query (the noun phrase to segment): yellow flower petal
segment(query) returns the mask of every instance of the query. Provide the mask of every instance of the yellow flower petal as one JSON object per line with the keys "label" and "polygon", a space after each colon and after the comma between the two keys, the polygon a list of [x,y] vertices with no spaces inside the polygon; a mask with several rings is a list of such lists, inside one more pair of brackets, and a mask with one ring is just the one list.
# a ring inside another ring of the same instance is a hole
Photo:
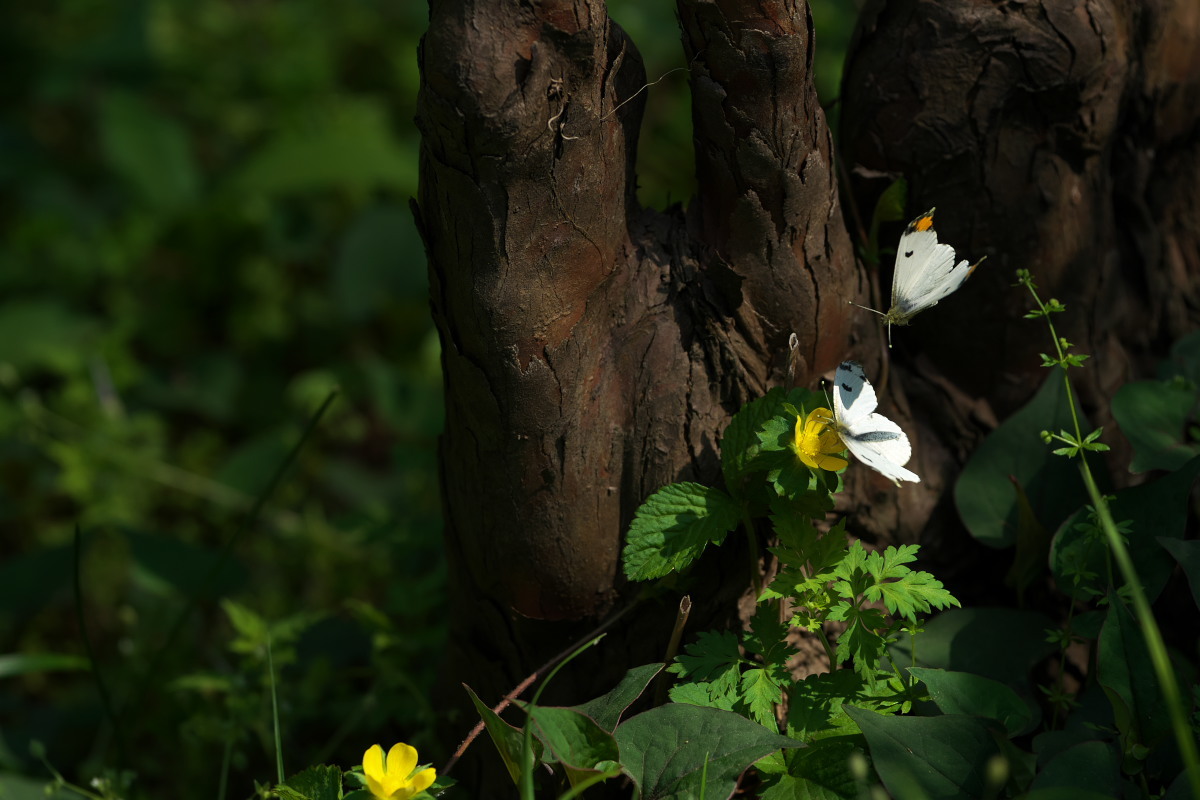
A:
{"label": "yellow flower petal", "polygon": [[376,797],[385,798],[389,796],[384,787],[386,776],[383,750],[377,743],[365,752],[363,758],[363,772],[366,779],[369,791]]}
{"label": "yellow flower petal", "polygon": [[428,789],[436,779],[436,770],[433,768],[428,768],[415,774],[411,780],[411,786],[414,795]]}
{"label": "yellow flower petal", "polygon": [[416,766],[418,761],[416,749],[405,743],[397,743],[390,750],[387,757],[387,771],[389,779],[393,779],[399,782],[398,786],[407,784],[409,775]]}
{"label": "yellow flower petal", "polygon": [[818,466],[822,469],[828,471],[835,472],[844,468],[848,465],[848,461],[838,457],[830,455],[821,455],[817,460]]}
{"label": "yellow flower petal", "polygon": [[802,463],[812,469],[822,469],[834,471],[845,466],[847,462],[843,459],[829,457],[835,453],[840,453],[845,449],[837,432],[828,428],[833,422],[833,414],[827,408],[816,408],[802,421],[798,419],[796,424],[794,450]]}

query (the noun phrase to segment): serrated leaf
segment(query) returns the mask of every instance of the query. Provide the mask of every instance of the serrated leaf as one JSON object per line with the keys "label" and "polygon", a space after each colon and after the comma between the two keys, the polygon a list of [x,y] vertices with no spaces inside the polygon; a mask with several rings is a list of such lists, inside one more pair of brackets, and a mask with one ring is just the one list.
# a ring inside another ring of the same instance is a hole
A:
{"label": "serrated leaf", "polygon": [[775,729],[776,725],[774,710],[776,704],[782,700],[783,690],[778,681],[765,668],[752,668],[742,673],[741,694],[755,720],[760,724]]}
{"label": "serrated leaf", "polygon": [[283,783],[276,786],[276,793],[281,800],[342,800],[342,772],[337,766],[320,765],[310,767],[290,777]]}
{"label": "serrated leaf", "polygon": [[[706,631],[698,634],[696,642],[685,645],[685,653],[677,655],[674,663],[667,668],[669,672],[690,680],[707,681],[718,681],[725,679],[731,668],[736,670],[742,661],[737,638],[731,631]],[[735,678],[731,685],[736,685]]]}
{"label": "serrated leaf", "polygon": [[730,796],[742,771],[759,759],[779,749],[801,747],[800,742],[779,735],[734,713],[699,706],[668,704],[637,715],[618,727],[616,735],[622,756],[622,764],[637,786],[642,800],[698,800],[702,797],[723,798]]}
{"label": "serrated leaf", "polygon": [[[873,630],[882,620],[882,616],[876,611],[867,610],[851,623],[849,627],[837,638],[836,657],[839,664],[851,661],[855,671],[862,675],[872,674],[878,668],[886,643],[883,637]],[[875,625],[862,618],[872,614],[879,616]]]}
{"label": "serrated leaf", "polygon": [[[786,751],[767,760],[777,759],[783,762],[786,772],[775,784],[762,793],[762,800],[853,800],[859,797],[858,782],[850,766],[850,757],[856,753],[865,753],[865,741],[858,735],[825,738],[809,743],[808,747]],[[764,762],[759,762],[758,769],[762,772]]]}
{"label": "serrated leaf", "polygon": [[722,469],[727,485],[733,486],[748,472],[762,444],[758,435],[765,423],[774,417],[785,401],[786,395],[782,389],[775,387],[764,396],[748,403],[734,415],[721,437],[721,453]]}
{"label": "serrated leaf", "polygon": [[723,710],[732,711],[738,702],[736,695],[725,693],[713,693],[711,684],[703,682],[678,683],[670,689],[668,694],[671,702],[716,708]]}
{"label": "serrated leaf", "polygon": [[766,663],[782,665],[792,652],[785,641],[789,629],[779,618],[779,609],[773,604],[764,604],[759,606],[750,622],[750,628],[743,638],[743,644],[747,652],[761,655]]}
{"label": "serrated leaf", "polygon": [[625,575],[632,580],[650,580],[684,569],[698,558],[708,544],[720,544],[728,533],[738,525],[740,514],[739,506],[729,496],[717,489],[694,483],[670,484],[654,493],[638,510],[629,531],[623,557]]}

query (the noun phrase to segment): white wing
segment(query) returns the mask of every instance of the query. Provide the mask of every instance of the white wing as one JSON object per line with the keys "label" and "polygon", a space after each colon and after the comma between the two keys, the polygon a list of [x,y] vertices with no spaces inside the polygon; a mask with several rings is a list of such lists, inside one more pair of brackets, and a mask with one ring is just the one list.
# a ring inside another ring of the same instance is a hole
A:
{"label": "white wing", "polygon": [[879,414],[871,414],[852,429],[839,432],[844,444],[856,458],[896,483],[902,480],[920,482],[919,476],[904,467],[911,456],[911,446],[907,437],[896,423]]}
{"label": "white wing", "polygon": [[855,457],[894,482],[904,480],[919,482],[919,477],[902,466],[911,458],[911,446],[907,437],[896,423],[875,412],[878,404],[877,397],[860,364],[847,360],[839,365],[835,378],[834,404],[835,424],[842,441]]}
{"label": "white wing", "polygon": [[897,252],[892,291],[892,307],[888,313],[898,321],[905,321],[913,315],[936,304],[961,286],[973,269],[965,259],[955,264],[956,253],[950,245],[939,243],[932,222],[933,209],[909,224],[901,237]]}
{"label": "white wing", "polygon": [[834,405],[835,416],[839,427],[850,429],[858,422],[874,412],[878,404],[876,395],[870,383],[866,380],[864,371],[861,365],[852,361],[844,361],[838,367],[835,378]]}

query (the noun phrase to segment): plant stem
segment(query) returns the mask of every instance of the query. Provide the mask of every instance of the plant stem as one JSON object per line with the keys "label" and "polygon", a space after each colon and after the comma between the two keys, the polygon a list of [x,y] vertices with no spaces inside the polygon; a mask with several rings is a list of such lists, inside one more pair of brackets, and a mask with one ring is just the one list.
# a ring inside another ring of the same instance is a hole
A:
{"label": "plant stem", "polygon": [[749,515],[749,510],[744,504],[742,511],[743,519],[743,525],[746,530],[749,544],[751,575],[752,584],[755,595],[756,605],[762,592],[762,576],[760,570],[760,551],[753,521]]}
{"label": "plant stem", "polygon": [[1081,459],[1081,474],[1114,558],[1130,592],[1134,608],[1171,720],[1178,747],[1186,769],[1194,798],[1200,799],[1200,756],[1186,716],[1181,693],[1162,638],[1134,565],[1116,527],[1108,507],[1095,482],[1085,459]]}
{"label": "plant stem", "polygon": [[[1173,731],[1186,769],[1194,798],[1200,800],[1200,755],[1187,720],[1180,690],[1161,635],[1138,575],[1114,521],[1105,498],[1098,488],[1086,459],[1086,449],[1081,448],[1078,452],[1081,476],[1114,559],[1129,591],[1137,618],[1171,719]],[[1049,328],[1062,372],[1077,443],[1083,441],[1066,362],[1061,343],[1045,306],[1040,299],[1028,274],[1022,281],[1029,290]]]}

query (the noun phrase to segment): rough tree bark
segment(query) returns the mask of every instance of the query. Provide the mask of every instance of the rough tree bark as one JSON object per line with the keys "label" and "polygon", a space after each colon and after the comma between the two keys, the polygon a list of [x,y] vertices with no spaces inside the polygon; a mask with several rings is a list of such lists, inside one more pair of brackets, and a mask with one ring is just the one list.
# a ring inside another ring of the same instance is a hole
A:
{"label": "rough tree bark", "polygon": [[[621,537],[639,503],[660,485],[677,480],[717,481],[719,433],[740,404],[782,381],[788,334],[800,337],[799,384],[809,385],[850,355],[878,374],[886,353],[877,320],[845,304],[868,301],[870,279],[856,261],[839,200],[832,140],[811,81],[814,36],[803,0],[678,0],[690,69],[699,192],[685,211],[639,208],[633,169],[645,78],[634,44],[606,16],[602,0],[430,0],[430,26],[421,49],[421,187],[416,211],[429,256],[433,311],[443,346],[447,414],[441,461],[452,599],[447,687],[465,679],[490,703],[630,597],[619,576]],[[939,205],[938,231],[964,253],[990,259],[960,294],[899,335],[885,405],[917,441],[913,466],[925,481],[898,492],[868,469],[851,470],[846,494],[860,533],[893,541],[924,541],[951,528],[947,491],[973,444],[1035,387],[1040,331],[1019,319],[1024,300],[1009,288],[1014,268],[1028,265],[1049,291],[1081,310],[1067,336],[1098,356],[1093,402],[1197,319],[1198,284],[1197,59],[1200,22],[1193,1],[990,2],[898,0],[867,12],[843,90],[845,163],[854,177],[856,207],[868,208],[878,192],[870,176],[907,174],[912,184],[911,212]],[[652,604],[623,619],[612,637],[554,683],[559,695],[577,702],[607,689],[624,668],[658,659],[674,613],[670,603]],[[700,619],[726,614],[748,578],[743,561],[725,553],[699,572]],[[447,734],[462,736],[472,719],[449,718]]]}
{"label": "rough tree bark", "polygon": [[[1172,341],[1195,328],[1200,317],[1200,5],[1192,0],[1053,0],[997,3],[896,0],[865,8],[844,74],[841,155],[853,176],[851,194],[865,212],[888,177],[907,176],[912,210],[939,206],[938,231],[964,253],[988,259],[952,301],[939,305],[937,325],[915,324],[898,340],[893,364],[916,411],[926,483],[951,480],[984,434],[1028,399],[1045,377],[1038,353],[1048,348],[1044,327],[1022,320],[1028,298],[1011,288],[1017,268],[1031,269],[1045,296],[1058,297],[1069,309],[1055,321],[1062,334],[1093,358],[1073,378],[1082,383],[1084,408],[1094,423],[1114,429],[1107,401],[1125,381],[1150,375]],[[922,540],[933,546],[924,555],[968,572],[978,569],[978,560],[958,558],[970,549],[953,514],[935,515]],[[1128,450],[1119,436],[1109,435],[1114,481],[1127,484]]]}

